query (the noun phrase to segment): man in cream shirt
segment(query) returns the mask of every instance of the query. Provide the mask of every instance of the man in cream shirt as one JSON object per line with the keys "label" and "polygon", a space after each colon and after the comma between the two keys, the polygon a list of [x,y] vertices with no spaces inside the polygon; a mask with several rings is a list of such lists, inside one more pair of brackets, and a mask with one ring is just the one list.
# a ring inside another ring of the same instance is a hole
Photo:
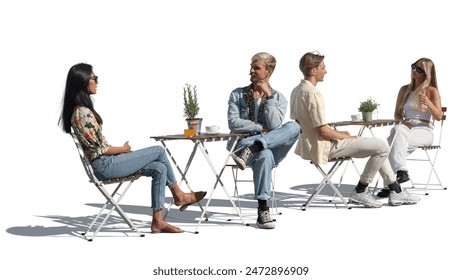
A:
{"label": "man in cream shirt", "polygon": [[304,159],[311,160],[316,164],[326,164],[329,158],[345,157],[364,158],[369,157],[363,172],[356,187],[350,196],[349,202],[375,208],[382,207],[383,203],[375,199],[367,190],[378,170],[385,183],[391,190],[388,202],[391,205],[414,204],[420,201],[420,197],[411,195],[406,191],[401,189],[391,168],[388,158],[389,146],[383,139],[353,136],[345,131],[338,131],[328,126],[326,121],[324,109],[324,100],[320,91],[316,89],[317,82],[322,82],[327,72],[323,56],[316,52],[309,52],[302,56],[299,66],[304,78],[298,86],[293,89],[290,100],[290,118],[295,120],[299,123],[302,132],[295,148],[295,153]]}

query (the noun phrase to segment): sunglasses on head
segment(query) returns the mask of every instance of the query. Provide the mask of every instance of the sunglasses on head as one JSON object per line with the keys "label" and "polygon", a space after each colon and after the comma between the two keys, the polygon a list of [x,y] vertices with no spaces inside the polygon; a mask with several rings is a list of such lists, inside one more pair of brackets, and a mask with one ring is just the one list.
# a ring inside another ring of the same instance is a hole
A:
{"label": "sunglasses on head", "polygon": [[94,76],[89,79],[96,81],[94,82],[98,83],[98,76]]}
{"label": "sunglasses on head", "polygon": [[422,67],[418,66],[414,63],[412,65],[411,63],[411,68],[417,72],[418,73],[424,73],[424,69]]}
{"label": "sunglasses on head", "polygon": [[316,50],[312,52],[312,54],[318,56],[322,56],[320,52],[317,50]]}

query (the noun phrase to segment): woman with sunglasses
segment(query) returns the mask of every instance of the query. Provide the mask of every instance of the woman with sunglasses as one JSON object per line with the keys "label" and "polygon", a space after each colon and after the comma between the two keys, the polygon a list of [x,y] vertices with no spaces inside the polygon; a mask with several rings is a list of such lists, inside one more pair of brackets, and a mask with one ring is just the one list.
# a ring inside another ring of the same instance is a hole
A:
{"label": "woman with sunglasses", "polygon": [[178,186],[171,166],[164,149],[160,146],[153,146],[138,150],[132,151],[128,141],[121,146],[113,146],[108,143],[102,133],[103,120],[94,108],[91,96],[97,93],[98,78],[93,72],[92,65],[81,63],[71,67],[68,73],[63,100],[61,117],[58,123],[66,133],[74,132],[78,137],[84,149],[86,155],[90,160],[96,176],[99,180],[104,180],[126,176],[136,173],[146,176],[152,177],[151,188],[151,206],[153,210],[153,215],[151,227],[151,233],[158,233],[162,232],[171,233],[184,232],[179,228],[169,224],[163,220],[162,212],[165,201],[165,187],[168,186],[172,194],[175,203],[183,211],[190,205],[199,201],[206,196],[206,192],[184,193]]}
{"label": "woman with sunglasses", "polygon": [[[409,174],[406,165],[406,159],[408,155],[417,149],[420,145],[431,145],[433,142],[433,124],[434,120],[440,121],[443,115],[440,94],[438,90],[435,68],[434,62],[427,58],[421,58],[411,65],[411,82],[401,87],[397,98],[394,116],[396,120],[404,120],[401,124],[397,125],[392,129],[388,140],[390,144],[395,136],[395,140],[390,150],[389,159],[392,167],[396,174],[398,183],[403,183],[409,181]],[[384,188],[377,195],[380,197],[387,197],[390,189]]]}

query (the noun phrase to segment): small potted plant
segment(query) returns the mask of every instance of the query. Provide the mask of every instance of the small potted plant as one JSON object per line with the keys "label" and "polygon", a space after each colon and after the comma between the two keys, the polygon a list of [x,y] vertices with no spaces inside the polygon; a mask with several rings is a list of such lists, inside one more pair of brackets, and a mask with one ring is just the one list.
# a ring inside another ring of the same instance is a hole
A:
{"label": "small potted plant", "polygon": [[365,101],[360,102],[360,107],[359,105],[358,111],[362,113],[363,121],[371,121],[372,119],[372,112],[377,109],[380,105],[374,100],[370,98],[372,97],[367,97],[369,98]]}
{"label": "small potted plant", "polygon": [[197,89],[195,85],[194,86],[190,84],[186,84],[183,88],[183,101],[184,107],[183,111],[188,125],[188,129],[194,129],[198,135],[201,130],[201,126],[202,118],[198,118],[197,116],[200,110],[197,95]]}

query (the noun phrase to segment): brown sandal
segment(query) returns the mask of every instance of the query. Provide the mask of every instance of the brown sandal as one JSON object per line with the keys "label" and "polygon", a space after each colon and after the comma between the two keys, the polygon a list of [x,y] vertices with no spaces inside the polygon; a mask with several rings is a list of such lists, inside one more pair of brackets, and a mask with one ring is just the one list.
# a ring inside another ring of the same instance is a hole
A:
{"label": "brown sandal", "polygon": [[190,197],[189,202],[183,203],[182,205],[182,202],[175,202],[176,207],[177,206],[181,206],[179,210],[181,211],[185,211],[189,205],[196,203],[203,199],[206,196],[207,192],[205,191],[198,191],[200,192],[195,192],[187,194]]}
{"label": "brown sandal", "polygon": [[166,223],[166,226],[164,228],[160,229],[153,229],[151,226],[151,231],[153,234],[162,233],[182,233],[185,231],[175,226],[169,225],[171,224]]}

